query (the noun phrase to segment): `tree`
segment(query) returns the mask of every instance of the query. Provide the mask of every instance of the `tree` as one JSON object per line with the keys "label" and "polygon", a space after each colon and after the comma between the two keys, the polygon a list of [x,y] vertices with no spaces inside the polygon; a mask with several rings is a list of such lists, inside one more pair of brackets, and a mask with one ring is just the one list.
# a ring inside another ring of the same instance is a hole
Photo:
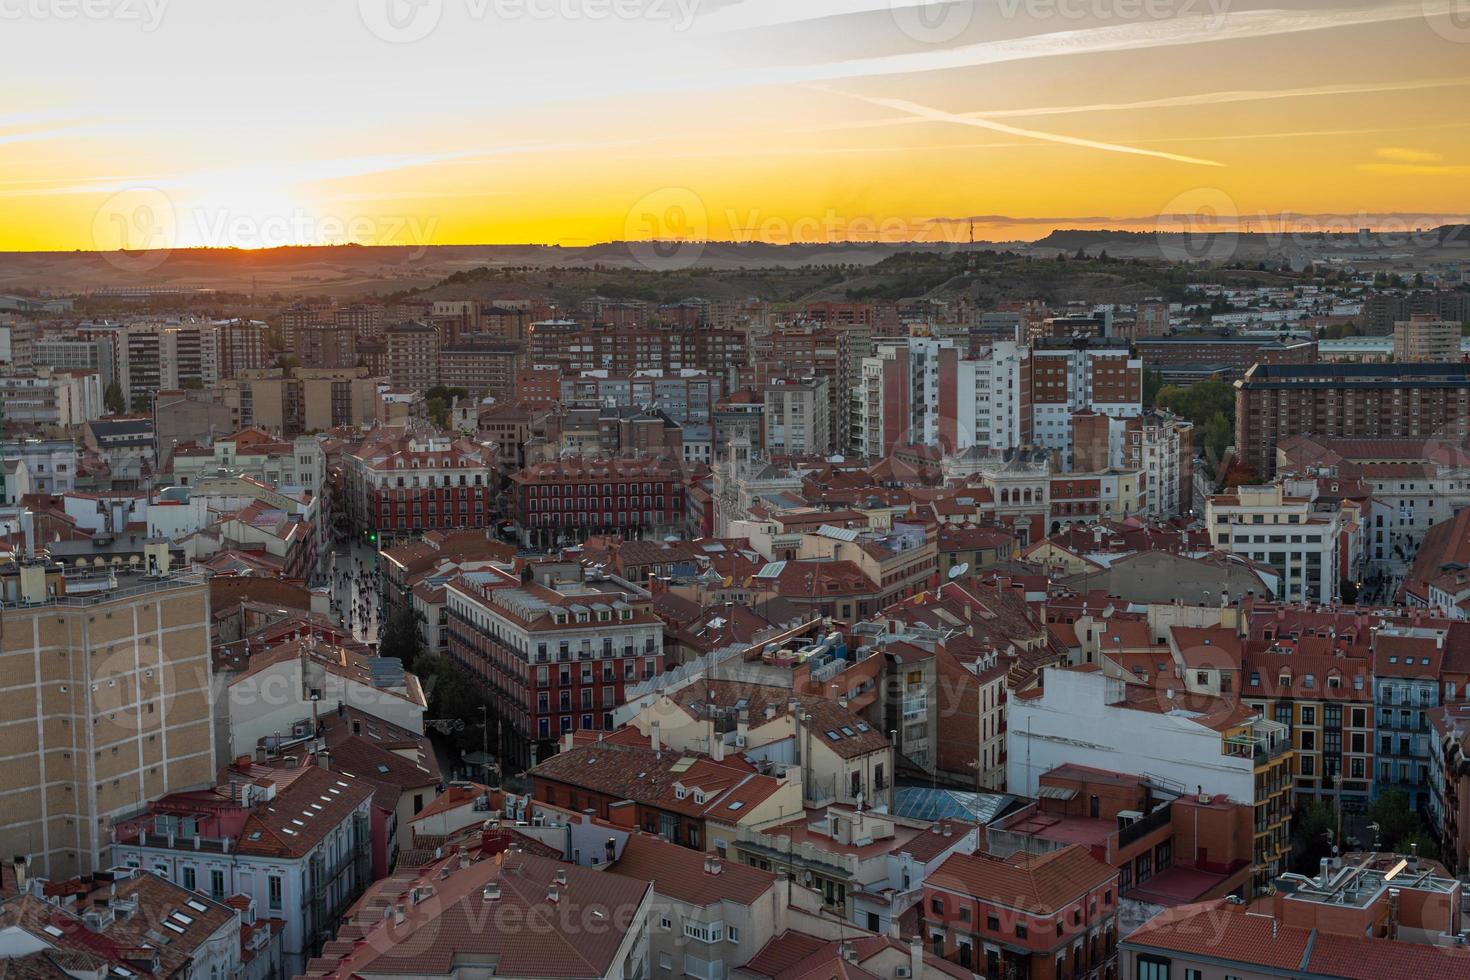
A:
{"label": "tree", "polygon": [[464,723],[461,731],[452,736],[456,745],[461,751],[478,750],[485,739],[480,728],[482,721],[492,726],[489,740],[494,750],[496,716],[489,712],[482,714],[480,710],[483,700],[478,687],[467,675],[442,655],[426,654],[419,660],[416,672],[428,700],[429,717],[437,719],[457,719]]}
{"label": "tree", "polygon": [[1377,840],[1385,849],[1397,852],[1399,842],[1407,840],[1412,843],[1411,836],[1421,831],[1420,820],[1411,807],[1408,794],[1400,790],[1387,790],[1367,807],[1367,815],[1370,822],[1378,825]]}
{"label": "tree", "polygon": [[419,628],[423,618],[410,605],[402,605],[395,609],[384,624],[379,640],[379,657],[395,657],[402,661],[405,670],[411,671],[427,650]]}
{"label": "tree", "polygon": [[1158,404],[1157,400],[1160,392],[1164,387],[1163,375],[1155,370],[1145,369],[1143,379],[1143,402],[1146,407],[1154,407]]}
{"label": "tree", "polygon": [[122,414],[127,409],[123,390],[119,382],[115,380],[107,386],[104,395],[104,402],[107,412],[111,414]]}
{"label": "tree", "polygon": [[1331,857],[1339,817],[1336,807],[1328,803],[1315,801],[1298,810],[1292,821],[1292,864],[1298,872],[1309,874],[1316,871],[1322,858]]}

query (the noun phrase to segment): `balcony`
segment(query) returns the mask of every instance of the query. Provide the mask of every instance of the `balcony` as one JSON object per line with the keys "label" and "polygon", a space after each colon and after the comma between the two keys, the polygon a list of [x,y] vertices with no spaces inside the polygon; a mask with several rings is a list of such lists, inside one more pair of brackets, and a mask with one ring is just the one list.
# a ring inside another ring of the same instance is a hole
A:
{"label": "balcony", "polygon": [[904,698],[902,706],[903,720],[908,721],[927,715],[928,709],[927,695],[914,698]]}

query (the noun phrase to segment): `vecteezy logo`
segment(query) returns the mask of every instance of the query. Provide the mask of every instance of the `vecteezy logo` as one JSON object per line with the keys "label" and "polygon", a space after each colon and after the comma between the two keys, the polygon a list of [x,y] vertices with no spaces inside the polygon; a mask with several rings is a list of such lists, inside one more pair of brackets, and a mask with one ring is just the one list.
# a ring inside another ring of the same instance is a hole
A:
{"label": "vecteezy logo", "polygon": [[146,272],[159,267],[167,260],[177,235],[177,219],[173,201],[157,188],[131,188],[116,193],[103,202],[94,215],[92,231],[94,246],[101,252],[108,263],[125,272]]}
{"label": "vecteezy logo", "polygon": [[708,231],[707,211],[700,197],[688,188],[664,188],[645,195],[630,209],[625,222],[625,238],[630,254],[639,265],[647,269],[676,271],[692,267],[703,254]]}
{"label": "vecteezy logo", "polygon": [[1226,261],[1234,256],[1238,242],[1238,210],[1229,195],[1217,188],[1198,188],[1181,193],[1169,202],[1157,217],[1157,241],[1162,256],[1170,262],[1201,262],[1216,263]]}
{"label": "vecteezy logo", "polygon": [[1421,5],[1426,21],[1434,32],[1447,40],[1457,43],[1470,43],[1470,0],[1421,0]]}
{"label": "vecteezy logo", "polygon": [[965,0],[889,0],[891,17],[902,33],[916,41],[929,44],[943,44],[954,40],[968,28],[973,18],[974,4]]}
{"label": "vecteezy logo", "polygon": [[381,40],[391,43],[412,43],[423,39],[433,32],[438,25],[443,11],[443,0],[358,0],[359,14],[367,29]]}

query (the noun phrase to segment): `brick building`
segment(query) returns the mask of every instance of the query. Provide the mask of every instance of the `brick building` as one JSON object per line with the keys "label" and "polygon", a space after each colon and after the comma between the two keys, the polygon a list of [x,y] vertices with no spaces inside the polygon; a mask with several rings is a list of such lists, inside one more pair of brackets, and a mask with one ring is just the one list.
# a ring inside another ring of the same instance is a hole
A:
{"label": "brick building", "polygon": [[473,395],[490,395],[501,401],[514,397],[517,375],[524,363],[525,347],[523,342],[478,335],[444,347],[439,351],[439,382],[447,386],[465,388]]}
{"label": "brick building", "polygon": [[333,324],[317,324],[298,328],[294,333],[294,348],[301,365],[310,368],[349,368],[358,366],[357,336],[352,328]]}
{"label": "brick building", "polygon": [[1112,976],[1117,952],[1118,870],[1094,857],[1086,846],[1073,845],[1041,854],[1017,854],[1007,861],[984,854],[953,854],[926,878],[919,929],[931,951],[987,977],[1019,976],[1034,980],[1077,980]]}
{"label": "brick building", "polygon": [[528,540],[545,546],[563,540],[577,540],[591,533],[616,533],[636,536],[667,533],[682,528],[685,516],[682,465],[660,458],[601,459],[575,456],[525,467],[511,477],[512,508]]}
{"label": "brick building", "polygon": [[1255,365],[1236,384],[1236,452],[1259,478],[1275,474],[1277,442],[1289,436],[1305,434],[1330,438],[1434,437],[1444,439],[1463,439],[1470,434],[1470,371],[1464,364],[1366,364],[1322,363],[1303,365]]}
{"label": "brick building", "polygon": [[584,570],[578,563],[547,563],[532,566],[533,578],[517,586],[507,585],[503,576],[461,575],[447,583],[445,593],[449,657],[485,689],[499,723],[497,756],[512,760],[516,768],[529,768],[554,753],[560,735],[576,731],[612,731],[612,711],[624,702],[625,688],[658,675],[663,669],[663,623],[650,609],[651,596],[646,590],[618,577]]}
{"label": "brick building", "polygon": [[407,435],[400,429],[380,430],[358,446],[343,453],[344,494],[349,526],[361,533],[375,533],[380,543],[437,529],[486,526],[494,519],[492,467],[485,447],[443,435]]}

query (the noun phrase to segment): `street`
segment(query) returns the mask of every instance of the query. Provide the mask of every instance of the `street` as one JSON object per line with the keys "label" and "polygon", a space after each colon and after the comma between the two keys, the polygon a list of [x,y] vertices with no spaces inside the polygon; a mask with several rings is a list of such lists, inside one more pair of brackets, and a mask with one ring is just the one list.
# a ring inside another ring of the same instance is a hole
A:
{"label": "street", "polygon": [[346,551],[334,551],[330,572],[334,614],[338,622],[350,629],[356,639],[369,644],[377,644],[381,625],[379,595],[376,582],[375,549],[354,542]]}

